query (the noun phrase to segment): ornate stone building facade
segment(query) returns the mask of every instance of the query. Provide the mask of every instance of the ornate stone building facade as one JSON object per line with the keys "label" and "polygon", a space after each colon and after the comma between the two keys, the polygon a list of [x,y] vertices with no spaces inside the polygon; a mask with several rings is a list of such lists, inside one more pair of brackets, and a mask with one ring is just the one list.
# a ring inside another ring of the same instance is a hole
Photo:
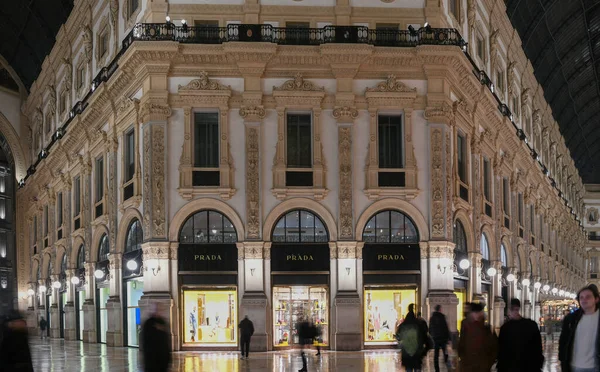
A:
{"label": "ornate stone building facade", "polygon": [[425,315],[441,303],[455,332],[460,322],[464,301],[485,301],[491,325],[500,327],[507,298],[521,297],[528,317],[539,318],[540,302],[553,291],[573,292],[584,283],[584,233],[578,219],[583,213],[582,183],[500,1],[442,1],[306,0],[302,1],[234,0],[192,5],[181,1],[83,1],[78,2],[22,109],[30,120],[33,136],[27,143],[33,161],[18,193],[19,289],[31,295],[20,302],[32,325],[46,313],[53,337],[136,347],[140,323],[153,304],[170,321],[174,348],[236,348],[238,320],[246,314],[255,322],[255,349],[270,350],[295,344],[293,327],[300,317],[309,317],[323,328],[322,344],[336,350],[353,350],[390,344],[396,324],[412,301]]}

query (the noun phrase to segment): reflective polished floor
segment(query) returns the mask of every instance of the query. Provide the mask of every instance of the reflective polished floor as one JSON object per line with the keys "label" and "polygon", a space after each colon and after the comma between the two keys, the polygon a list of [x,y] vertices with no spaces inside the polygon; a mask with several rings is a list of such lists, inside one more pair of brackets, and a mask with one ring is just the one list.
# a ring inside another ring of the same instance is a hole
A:
{"label": "reflective polished floor", "polygon": [[[123,371],[134,372],[143,371],[138,349],[128,348],[114,348],[96,344],[85,344],[81,342],[68,342],[54,339],[42,341],[32,337],[31,344],[35,372],[57,371],[64,372],[86,371],[103,372],[118,372]],[[275,352],[250,354],[250,360],[239,360],[239,354],[231,352],[174,352],[171,371],[199,372],[234,371],[274,371],[281,372],[296,371],[301,368],[301,359],[297,352]],[[373,350],[356,352],[323,352],[322,357],[316,357],[314,351],[309,352],[308,372],[342,371],[347,372],[362,371],[369,372],[402,371],[399,353],[395,350]],[[546,362],[544,371],[560,371],[557,361],[557,351],[558,337],[556,340],[548,339],[545,345]],[[429,352],[424,371],[433,371],[433,353]],[[447,371],[444,366],[441,371]]]}

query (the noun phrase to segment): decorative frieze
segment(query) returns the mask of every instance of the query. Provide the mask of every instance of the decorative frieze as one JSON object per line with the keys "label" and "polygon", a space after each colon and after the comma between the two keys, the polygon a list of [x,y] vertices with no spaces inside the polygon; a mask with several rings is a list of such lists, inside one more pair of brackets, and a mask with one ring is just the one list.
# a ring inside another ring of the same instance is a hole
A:
{"label": "decorative frieze", "polygon": [[260,158],[259,133],[260,127],[246,125],[246,207],[247,217],[246,230],[248,239],[260,239]]}
{"label": "decorative frieze", "polygon": [[165,239],[167,235],[166,210],[165,203],[166,198],[165,193],[166,171],[165,162],[166,124],[160,123],[145,124],[143,128],[144,134],[144,183],[143,187],[144,193],[144,229],[145,239]]}
{"label": "decorative frieze", "polygon": [[339,221],[340,229],[339,235],[340,239],[351,239],[353,236],[353,196],[352,191],[353,187],[352,166],[352,126],[340,126],[338,129],[338,143],[339,165]]}
{"label": "decorative frieze", "polygon": [[430,131],[431,157],[431,200],[432,206],[431,215],[431,237],[440,239],[445,237],[445,230],[444,197],[445,193],[444,189],[443,148],[444,143],[443,138],[443,129],[440,127],[432,127]]}

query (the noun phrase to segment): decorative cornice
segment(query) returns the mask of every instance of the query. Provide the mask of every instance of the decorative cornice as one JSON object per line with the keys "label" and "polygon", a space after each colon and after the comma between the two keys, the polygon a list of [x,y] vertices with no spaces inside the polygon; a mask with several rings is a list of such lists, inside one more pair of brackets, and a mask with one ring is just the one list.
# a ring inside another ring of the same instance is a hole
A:
{"label": "decorative cornice", "polygon": [[367,88],[366,92],[389,92],[416,93],[416,88],[410,88],[400,81],[397,80],[395,74],[391,74],[387,77],[386,81],[378,83],[376,87]]}
{"label": "decorative cornice", "polygon": [[315,86],[312,82],[304,80],[302,73],[298,72],[293,79],[289,80],[285,82],[279,87],[273,85],[273,91],[309,91],[324,92],[324,87],[319,87]]}
{"label": "decorative cornice", "polygon": [[212,90],[231,90],[231,88],[220,83],[215,81],[211,81],[208,77],[207,71],[202,71],[199,78],[191,81],[185,86],[179,85],[178,87],[178,91],[183,91]]}

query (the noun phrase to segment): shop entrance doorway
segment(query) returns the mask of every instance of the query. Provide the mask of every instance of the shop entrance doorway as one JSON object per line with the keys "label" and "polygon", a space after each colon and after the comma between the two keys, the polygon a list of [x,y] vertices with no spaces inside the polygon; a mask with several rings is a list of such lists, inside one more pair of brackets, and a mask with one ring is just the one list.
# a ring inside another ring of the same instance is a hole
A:
{"label": "shop entrance doorway", "polygon": [[329,325],[328,320],[328,288],[325,286],[281,286],[273,288],[273,300],[274,340],[275,346],[292,346],[299,345],[300,342],[297,330],[300,323],[305,320],[310,322],[317,326],[320,331],[320,335],[315,342],[320,346],[326,346],[328,342]]}

